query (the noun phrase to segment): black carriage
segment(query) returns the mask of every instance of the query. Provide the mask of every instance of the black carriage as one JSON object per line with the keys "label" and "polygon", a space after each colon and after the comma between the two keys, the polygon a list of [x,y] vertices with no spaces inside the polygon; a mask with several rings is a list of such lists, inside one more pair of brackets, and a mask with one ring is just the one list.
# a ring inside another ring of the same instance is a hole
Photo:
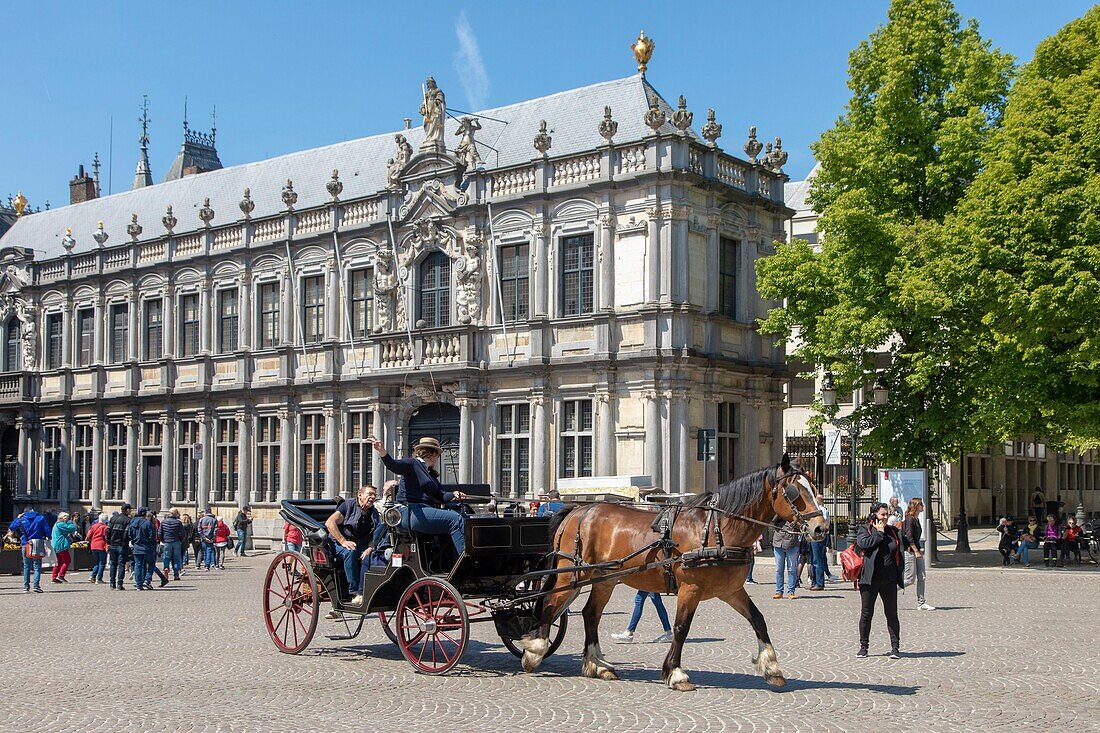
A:
{"label": "black carriage", "polygon": [[[297,654],[307,647],[316,632],[321,604],[327,601],[343,620],[347,633],[328,637],[345,640],[358,636],[368,616],[377,617],[388,637],[415,668],[429,674],[443,674],[458,664],[468,643],[471,623],[491,621],[506,647],[518,657],[523,655],[515,641],[535,627],[536,605],[542,578],[522,577],[541,568],[549,551],[548,517],[502,516],[496,513],[473,513],[469,507],[476,502],[489,502],[488,496],[469,498],[465,531],[466,551],[456,559],[449,536],[414,533],[408,529],[407,514],[400,506],[385,507],[381,512],[390,545],[383,558],[363,566],[362,603],[353,606],[341,564],[324,524],[337,507],[338,500],[283,500],[280,515],[301,530],[306,541],[302,553],[281,551],[271,562],[262,589],[262,606],[266,627],[279,651]],[[556,650],[567,632],[567,611],[553,623],[549,654]],[[466,493],[488,494],[489,486],[461,487]]]}

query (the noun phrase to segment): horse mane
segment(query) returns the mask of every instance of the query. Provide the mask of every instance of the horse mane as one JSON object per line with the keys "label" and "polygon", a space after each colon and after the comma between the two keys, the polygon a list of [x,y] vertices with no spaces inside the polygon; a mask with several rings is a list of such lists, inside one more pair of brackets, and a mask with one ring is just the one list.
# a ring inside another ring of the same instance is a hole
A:
{"label": "horse mane", "polygon": [[727,483],[719,485],[715,491],[717,498],[715,503],[718,509],[727,512],[734,513],[742,511],[757,501],[763,495],[765,487],[765,478],[774,471],[774,467],[766,467],[734,479]]}

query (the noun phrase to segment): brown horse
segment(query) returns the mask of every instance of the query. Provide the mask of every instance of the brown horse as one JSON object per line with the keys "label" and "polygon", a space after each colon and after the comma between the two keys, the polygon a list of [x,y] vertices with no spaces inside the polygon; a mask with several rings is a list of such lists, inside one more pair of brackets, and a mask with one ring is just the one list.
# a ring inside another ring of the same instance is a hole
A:
{"label": "brown horse", "polygon": [[[735,479],[680,511],[671,529],[672,557],[701,548],[705,533],[713,546],[719,537],[727,548],[750,548],[764,524],[779,516],[809,534],[812,539],[823,539],[828,529],[828,516],[818,501],[813,481],[784,455],[781,463]],[[665,553],[657,546],[613,568],[606,567],[556,575],[552,586],[561,589],[544,597],[539,609],[539,627],[518,641],[524,652],[521,664],[526,672],[537,670],[547,652],[550,623],[575,600],[580,591],[572,582],[596,579],[583,610],[585,637],[582,675],[610,680],[619,679],[613,666],[602,654],[597,631],[603,611],[618,581],[642,591],[667,592],[666,570],[657,567],[600,582],[598,578],[665,559]],[[674,640],[663,664],[662,677],[669,687],[682,692],[695,689],[681,665],[681,652],[699,602],[719,597],[747,619],[758,638],[758,650],[751,660],[768,683],[779,688],[786,684],[763,617],[743,587],[749,571],[747,562],[732,566],[686,567],[681,563],[672,564],[678,587]],[[654,541],[653,512],[614,504],[594,504],[581,507],[569,506],[555,514],[549,531],[556,554],[548,566],[560,568],[583,564],[597,565],[625,558]]]}

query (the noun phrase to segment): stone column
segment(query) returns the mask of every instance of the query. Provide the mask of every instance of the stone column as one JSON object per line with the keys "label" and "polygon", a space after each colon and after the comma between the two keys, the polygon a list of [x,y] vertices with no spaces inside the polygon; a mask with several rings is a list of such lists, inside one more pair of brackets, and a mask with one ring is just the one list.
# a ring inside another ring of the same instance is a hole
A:
{"label": "stone column", "polygon": [[236,413],[235,418],[238,423],[238,464],[239,474],[237,492],[237,504],[240,509],[253,501],[252,491],[253,477],[252,463],[253,449],[252,429],[253,423],[253,416],[251,410],[247,408]]}
{"label": "stone column", "polygon": [[[755,396],[742,402],[740,412],[742,416],[740,433],[742,437],[740,441],[743,447],[743,455],[740,472],[754,469],[761,464],[760,459],[760,411],[763,406],[763,401]],[[771,461],[770,455],[765,462]]]}
{"label": "stone column", "polygon": [[469,483],[471,479],[471,454],[473,438],[471,420],[471,398],[461,397],[455,400],[456,405],[460,408],[460,446],[458,479],[460,483]]}
{"label": "stone column", "polygon": [[472,418],[472,428],[473,442],[471,446],[471,481],[475,483],[490,483],[485,466],[485,460],[487,441],[489,416],[488,415],[488,401],[484,399],[475,400]]}
{"label": "stone column", "polygon": [[296,331],[294,327],[295,309],[298,305],[297,300],[294,296],[294,290],[292,282],[292,268],[289,264],[284,268],[281,283],[282,294],[280,308],[280,342],[285,345],[294,344],[296,337]]}
{"label": "stone column", "polygon": [[613,414],[612,397],[609,391],[601,391],[596,393],[597,425],[596,475],[603,476],[615,475],[616,467],[616,443]]}
{"label": "stone column", "polygon": [[646,472],[650,475],[652,485],[666,491],[671,488],[663,484],[662,444],[663,440],[663,433],[661,425],[661,396],[654,388],[643,392],[643,398],[647,401],[646,405],[645,428],[646,433],[645,444],[645,462]]}
{"label": "stone column", "polygon": [[103,432],[105,423],[97,415],[88,422],[92,432],[92,469],[90,493],[92,507],[102,508],[102,492],[104,473],[104,459],[105,449]]}
{"label": "stone column", "polygon": [[128,336],[127,351],[128,361],[135,361],[140,359],[140,355],[138,351],[139,345],[139,331],[141,322],[138,311],[141,301],[136,289],[127,294],[128,322]]}
{"label": "stone column", "polygon": [[174,468],[176,438],[175,421],[170,413],[164,412],[157,418],[161,428],[161,489],[162,501],[166,508],[182,502],[182,497]]}
{"label": "stone column", "polygon": [[690,447],[689,410],[690,404],[687,393],[683,391],[679,391],[673,394],[670,419],[672,428],[670,442],[674,443],[672,452],[676,469],[674,491],[679,492],[688,492],[692,491],[691,482],[691,468],[694,458],[690,453]]}
{"label": "stone column", "polygon": [[549,275],[549,267],[547,226],[540,222],[535,224],[532,230],[532,235],[534,240],[531,287],[531,314],[535,317],[545,317],[548,313],[549,293],[548,289]]}
{"label": "stone column", "polygon": [[239,350],[251,350],[253,345],[252,338],[253,317],[251,297],[252,289],[252,280],[249,271],[245,270],[240,276],[239,299]]}
{"label": "stone column", "polygon": [[720,243],[719,230],[721,215],[713,214],[707,217],[706,244],[706,287],[704,312],[711,313],[718,311],[719,301],[719,249]]}
{"label": "stone column", "polygon": [[601,214],[600,220],[601,226],[599,235],[600,239],[597,250],[597,255],[600,281],[599,304],[599,309],[614,309],[614,255],[615,233],[615,217],[609,213]]}
{"label": "stone column", "polygon": [[73,304],[71,300],[66,300],[62,307],[62,367],[70,369],[73,365],[73,347],[75,326],[73,314],[74,314]]}
{"label": "stone column", "polygon": [[200,353],[205,354],[210,354],[212,350],[212,337],[213,325],[211,300],[211,287],[209,282],[204,280],[199,287],[199,295],[200,321],[199,325],[200,333]]}
{"label": "stone column", "polygon": [[647,288],[646,302],[655,303],[660,300],[661,292],[661,278],[662,260],[661,253],[662,207],[658,204],[650,207],[646,212],[649,217],[645,267]]}
{"label": "stone column", "polygon": [[325,498],[343,497],[342,482],[343,472],[336,467],[342,466],[338,453],[339,448],[338,429],[339,404],[334,400],[332,405],[325,406],[322,411],[325,421],[325,470],[326,474],[325,489]]}
{"label": "stone column", "polygon": [[163,355],[170,357],[176,353],[176,335],[178,327],[175,317],[175,287],[166,284],[162,289],[163,306],[162,311],[163,315],[162,330]]}
{"label": "stone column", "polygon": [[66,511],[69,509],[71,478],[70,460],[71,438],[71,430],[72,416],[67,414],[60,425],[59,484],[59,500],[61,509]]}
{"label": "stone column", "polygon": [[327,340],[336,340],[340,339],[339,319],[341,303],[339,283],[340,273],[335,257],[330,257],[325,271],[327,291],[327,302],[325,308],[325,335]]}
{"label": "stone column", "polygon": [[123,422],[126,428],[126,473],[124,483],[124,500],[134,506],[138,507],[137,486],[137,473],[139,446],[138,435],[140,428],[140,423],[133,414],[127,414],[124,418]]}
{"label": "stone column", "polygon": [[[385,423],[385,416],[388,411],[392,411],[393,405],[375,404],[372,409],[372,433],[375,438],[382,441],[383,445],[388,447],[388,438]],[[385,468],[381,457],[371,448],[372,474],[372,480],[380,493],[385,480]]]}
{"label": "stone column", "polygon": [[201,448],[202,459],[197,462],[198,478],[197,505],[200,511],[204,511],[211,503],[211,479],[213,459],[211,455],[210,426],[211,418],[209,414],[201,410],[196,413],[195,419],[198,425],[199,441]]}
{"label": "stone column", "polygon": [[29,422],[23,415],[16,417],[15,428],[18,432],[17,481],[16,495],[24,494],[29,495],[31,491],[28,478],[32,475],[29,469],[30,449],[29,433],[30,429]]}
{"label": "stone column", "polygon": [[278,409],[277,415],[280,422],[280,461],[279,465],[280,479],[280,499],[301,498],[301,486],[293,481],[293,457],[292,452],[294,444],[292,440],[293,422],[289,406]]}
{"label": "stone column", "polygon": [[105,339],[104,330],[104,310],[102,297],[97,295],[93,298],[94,320],[94,330],[93,328],[94,339],[92,359],[92,364],[102,364],[104,360]]}
{"label": "stone column", "polygon": [[533,393],[530,398],[532,413],[530,488],[536,494],[553,488],[551,471],[549,469],[549,421],[548,408],[546,404],[547,398],[544,393]]}

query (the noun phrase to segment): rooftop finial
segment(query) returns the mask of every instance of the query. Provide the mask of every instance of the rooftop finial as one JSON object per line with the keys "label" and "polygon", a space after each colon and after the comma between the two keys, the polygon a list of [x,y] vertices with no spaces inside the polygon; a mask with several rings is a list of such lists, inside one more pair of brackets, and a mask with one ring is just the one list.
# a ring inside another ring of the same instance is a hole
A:
{"label": "rooftop finial", "polygon": [[27,206],[28,202],[24,195],[19,191],[12,204],[17,217],[21,217],[24,211]]}
{"label": "rooftop finial", "polygon": [[185,94],[184,106],[183,121],[183,126],[185,135],[189,128],[188,121],[188,99]]}
{"label": "rooftop finial", "polygon": [[148,95],[143,95],[142,115],[141,120],[142,126],[142,133],[140,138],[140,142],[142,150],[147,150],[149,141],[148,132],[149,117],[148,116]]}
{"label": "rooftop finial", "polygon": [[631,46],[635,59],[638,65],[638,71],[640,75],[645,76],[648,63],[651,60],[655,45],[654,41],[645,35],[644,30],[641,30],[637,38]]}
{"label": "rooftop finial", "polygon": [[211,117],[212,126],[211,129],[211,141],[213,145],[216,139],[216,105],[212,108]]}
{"label": "rooftop finial", "polygon": [[98,152],[96,152],[93,159],[93,179],[95,184],[96,196],[100,196],[99,174],[100,168],[100,163],[98,155]]}
{"label": "rooftop finial", "polygon": [[148,130],[149,121],[148,110],[148,95],[143,95],[142,114],[140,121],[143,128],[139,139],[140,147],[139,160],[136,167],[134,179],[131,190],[153,185],[148,154],[148,145],[149,141]]}

